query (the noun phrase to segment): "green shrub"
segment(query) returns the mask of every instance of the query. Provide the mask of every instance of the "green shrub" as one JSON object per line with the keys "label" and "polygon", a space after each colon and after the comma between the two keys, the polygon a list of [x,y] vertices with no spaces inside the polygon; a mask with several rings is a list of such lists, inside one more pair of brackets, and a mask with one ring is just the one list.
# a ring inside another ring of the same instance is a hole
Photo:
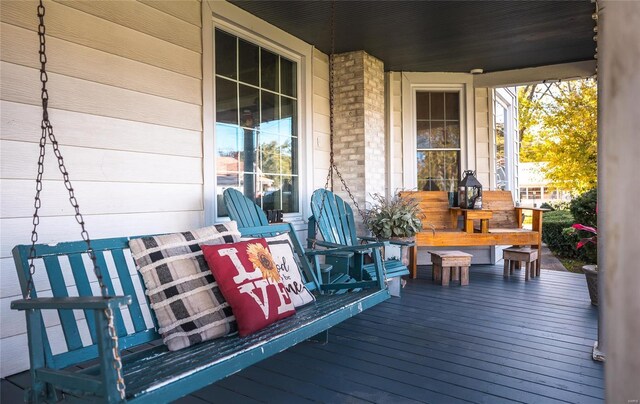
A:
{"label": "green shrub", "polygon": [[555,211],[545,212],[543,216],[542,235],[543,242],[548,245],[549,249],[553,252],[561,256],[569,258],[578,258],[578,253],[575,247],[579,237],[574,233],[570,234],[564,230],[570,228],[575,221],[571,212],[559,210]]}
{"label": "green shrub", "polygon": [[575,219],[575,223],[584,224],[582,225],[597,227],[597,216],[596,212],[597,200],[597,189],[593,189],[588,191],[573,199],[570,205],[570,211]]}
{"label": "green shrub", "polygon": [[539,206],[544,209],[549,209],[555,211],[568,211],[570,208],[570,201],[565,201],[559,200],[557,201],[545,202]]}

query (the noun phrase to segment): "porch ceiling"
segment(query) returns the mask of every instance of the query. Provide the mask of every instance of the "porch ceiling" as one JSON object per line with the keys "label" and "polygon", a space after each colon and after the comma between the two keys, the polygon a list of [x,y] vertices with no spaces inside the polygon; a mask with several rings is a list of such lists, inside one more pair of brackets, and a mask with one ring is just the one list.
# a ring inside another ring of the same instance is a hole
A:
{"label": "porch ceiling", "polygon": [[[588,0],[572,1],[336,1],[336,53],[362,49],[384,61],[385,70],[402,71],[436,71],[467,72],[473,68],[483,68],[485,72],[498,71],[588,60],[592,60],[595,50],[592,15],[595,6]],[[281,1],[230,0],[232,3],[268,22],[312,44],[325,53],[330,53],[330,25],[331,1]]]}

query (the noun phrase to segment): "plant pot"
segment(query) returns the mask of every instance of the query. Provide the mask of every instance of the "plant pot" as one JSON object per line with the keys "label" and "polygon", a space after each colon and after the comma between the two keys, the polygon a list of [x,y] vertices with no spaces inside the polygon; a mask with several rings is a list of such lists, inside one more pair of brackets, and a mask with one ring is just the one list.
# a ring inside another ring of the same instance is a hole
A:
{"label": "plant pot", "polygon": [[588,289],[592,305],[598,306],[598,274],[597,265],[586,265],[582,267],[583,272],[585,275]]}

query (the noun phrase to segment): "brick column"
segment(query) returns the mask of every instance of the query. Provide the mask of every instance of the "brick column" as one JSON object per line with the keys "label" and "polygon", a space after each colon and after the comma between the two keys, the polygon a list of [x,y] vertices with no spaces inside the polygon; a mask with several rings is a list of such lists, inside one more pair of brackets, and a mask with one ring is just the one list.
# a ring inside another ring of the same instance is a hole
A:
{"label": "brick column", "polygon": [[[336,164],[361,208],[365,209],[367,201],[371,201],[371,194],[377,193],[384,194],[386,186],[384,79],[383,62],[362,51],[356,51],[336,55],[333,63],[334,97],[334,151]],[[334,178],[334,191],[350,203],[350,199],[337,178]]]}

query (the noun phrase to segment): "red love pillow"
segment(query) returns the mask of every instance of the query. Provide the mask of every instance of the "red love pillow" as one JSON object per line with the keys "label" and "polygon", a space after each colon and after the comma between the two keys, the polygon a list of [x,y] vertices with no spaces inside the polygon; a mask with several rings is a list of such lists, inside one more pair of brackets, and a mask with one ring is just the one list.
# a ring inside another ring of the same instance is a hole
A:
{"label": "red love pillow", "polygon": [[277,268],[264,238],[230,244],[201,246],[205,258],[218,284],[219,289],[231,307],[237,322],[240,336],[245,336],[255,332],[279,320],[294,314],[295,309],[291,299],[281,279]]}

